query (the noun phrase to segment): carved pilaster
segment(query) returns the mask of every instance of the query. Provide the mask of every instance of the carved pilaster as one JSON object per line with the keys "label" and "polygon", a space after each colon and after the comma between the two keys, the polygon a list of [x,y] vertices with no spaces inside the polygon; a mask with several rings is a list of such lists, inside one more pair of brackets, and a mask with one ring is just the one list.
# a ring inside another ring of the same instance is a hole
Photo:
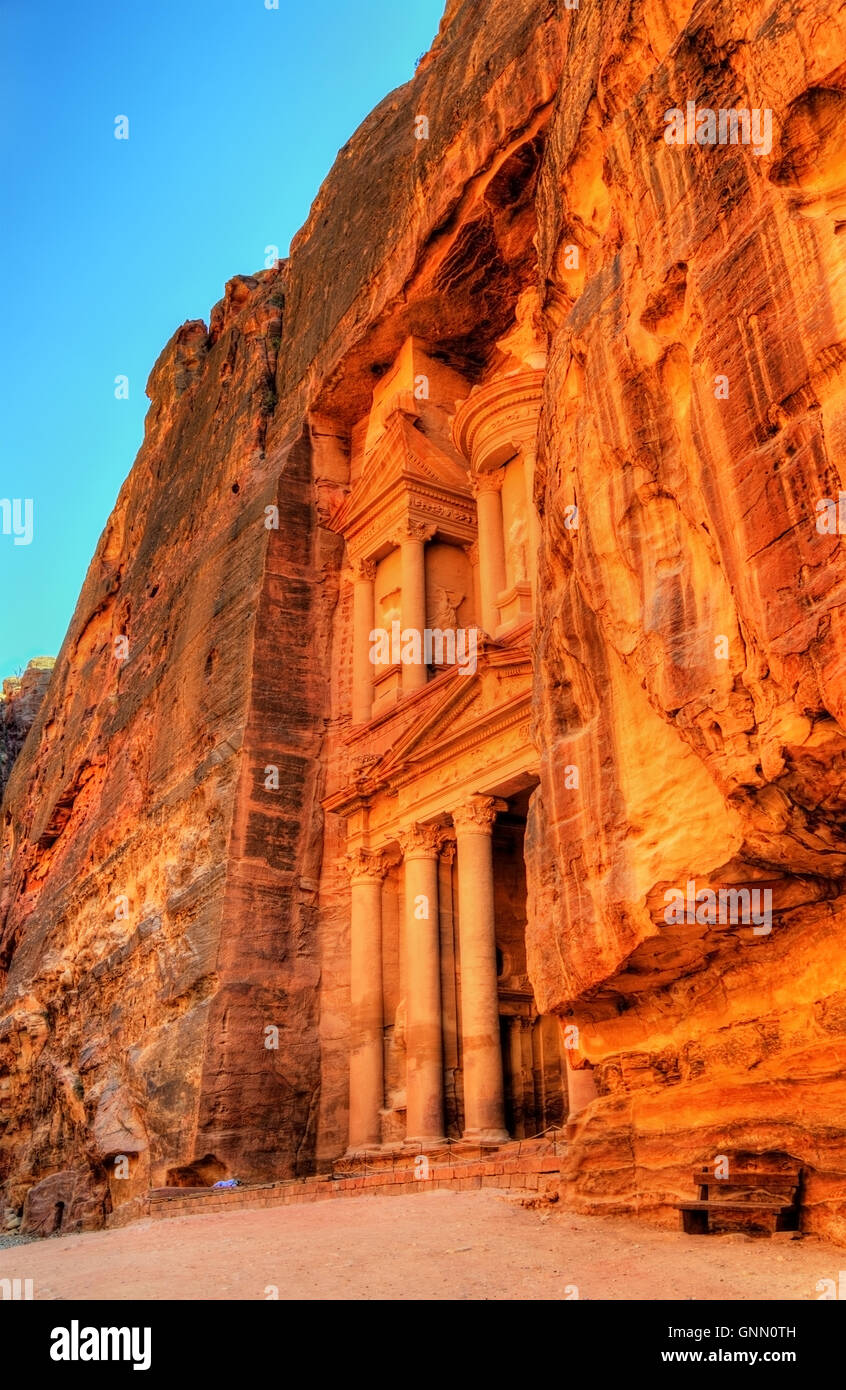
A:
{"label": "carved pilaster", "polygon": [[382,881],[386,868],[382,854],[359,845],[348,852],[344,861],[351,878],[350,905],[350,1005],[349,1146],[352,1151],[381,1142],[380,1112],[384,1099],[383,1050],[382,931]]}
{"label": "carved pilaster", "polygon": [[504,1084],[501,1052],[496,953],[494,877],[491,834],[496,814],[508,804],[491,796],[474,795],[453,811],[458,851],[459,932],[461,967],[461,1002],[464,1054],[465,1138],[503,1141],[507,1136],[504,1118]]}
{"label": "carved pilaster", "polygon": [[353,563],[353,663],[352,718],[355,725],[365,724],[371,718],[373,693],[373,667],[369,659],[369,636],[374,624],[374,600],[376,567],[374,563],[360,555]]}
{"label": "carved pilaster", "polygon": [[495,637],[499,621],[498,596],[506,588],[506,566],[501,492],[504,479],[504,469],[473,478],[473,492],[476,500],[479,555],[479,586],[482,628]]}
{"label": "carved pilaster", "polygon": [[[435,526],[407,517],[400,527],[398,542],[401,553],[401,616],[403,629],[419,633],[421,641],[426,624],[426,592],[424,543],[434,534]],[[425,686],[429,675],[423,662],[405,662],[402,667],[402,689],[404,694],[411,693]]]}
{"label": "carved pilaster", "polygon": [[526,466],[533,472],[537,461],[538,448],[536,439],[522,443],[520,447],[520,453]]}

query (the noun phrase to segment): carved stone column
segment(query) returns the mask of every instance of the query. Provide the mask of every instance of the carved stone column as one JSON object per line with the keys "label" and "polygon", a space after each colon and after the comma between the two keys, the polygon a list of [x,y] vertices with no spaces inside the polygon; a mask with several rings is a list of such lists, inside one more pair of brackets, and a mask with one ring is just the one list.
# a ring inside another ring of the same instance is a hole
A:
{"label": "carved stone column", "polygon": [[380,1111],[384,1102],[383,1006],[382,973],[382,883],[386,870],[384,856],[359,849],[347,856],[346,865],[351,876],[350,973],[351,982],[349,1151],[382,1144]]}
{"label": "carved stone column", "polygon": [[366,723],[371,717],[373,694],[374,667],[370,660],[370,642],[369,637],[374,625],[374,586],[376,567],[371,561],[360,560],[355,564],[353,607],[353,664],[352,719],[354,724]]}
{"label": "carved stone column", "polygon": [[519,1015],[514,1015],[508,1018],[508,1037],[510,1081],[510,1102],[513,1121],[513,1138],[525,1138],[530,1132],[527,1122],[524,1088],[523,1050],[523,1035],[526,1025],[526,1019]]}
{"label": "carved stone column", "polygon": [[496,813],[506,809],[506,803],[491,797],[473,796],[467,804],[453,812],[458,852],[458,885],[465,1126],[464,1138],[502,1142],[508,1138],[505,1122],[503,1071],[500,1037],[495,934],[492,831]]}
{"label": "carved stone column", "polygon": [[442,832],[436,827],[415,824],[398,836],[404,859],[405,897],[406,1004],[407,1096],[407,1140],[430,1145],[443,1140],[444,1132],[443,1054],[441,1004],[438,862]]}
{"label": "carved stone column", "polygon": [[454,876],[453,869],[456,853],[455,840],[445,835],[441,845],[439,864],[439,908],[441,987],[441,1006],[445,1096],[444,1103],[446,1133],[453,1133],[459,1127],[458,1098],[456,1092],[456,1075],[460,1067],[459,1011],[457,957],[457,915],[454,891]]}
{"label": "carved stone column", "polygon": [[409,522],[398,537],[401,550],[401,587],[402,623],[403,632],[410,629],[419,633],[421,660],[417,663],[404,663],[402,669],[402,689],[404,693],[419,689],[427,683],[428,676],[426,667],[422,659],[423,636],[426,623],[425,543],[433,533],[432,529],[421,523]]}
{"label": "carved stone column", "polygon": [[477,506],[480,593],[481,599],[481,625],[490,636],[495,636],[499,625],[498,596],[506,587],[506,566],[501,493],[504,475],[500,469],[473,479],[473,488]]}

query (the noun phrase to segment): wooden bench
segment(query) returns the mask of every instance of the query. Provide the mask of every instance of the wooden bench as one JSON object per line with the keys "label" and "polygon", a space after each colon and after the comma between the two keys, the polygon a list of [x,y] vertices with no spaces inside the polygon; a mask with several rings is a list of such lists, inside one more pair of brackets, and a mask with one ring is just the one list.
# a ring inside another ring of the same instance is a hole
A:
{"label": "wooden bench", "polygon": [[726,1178],[717,1178],[709,1168],[694,1170],[693,1180],[698,1186],[698,1199],[677,1204],[684,1232],[691,1234],[707,1234],[710,1230],[710,1219],[713,1214],[730,1215],[734,1218],[754,1215],[756,1225],[765,1224],[773,1231],[798,1230],[799,1208],[798,1199],[800,1172],[798,1168],[779,1172],[747,1171],[730,1172]]}

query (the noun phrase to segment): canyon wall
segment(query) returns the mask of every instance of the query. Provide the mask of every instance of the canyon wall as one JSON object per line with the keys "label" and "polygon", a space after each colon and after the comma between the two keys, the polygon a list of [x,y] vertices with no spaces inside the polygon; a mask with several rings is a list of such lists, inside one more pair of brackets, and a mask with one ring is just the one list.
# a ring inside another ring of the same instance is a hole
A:
{"label": "canyon wall", "polygon": [[[536,715],[543,770],[530,824],[530,969],[541,1007],[560,1008],[580,1029],[581,1060],[593,1064],[598,1097],[575,1123],[561,1193],[582,1211],[639,1210],[674,1220],[671,1201],[692,1194],[691,1168],[725,1153],[777,1151],[806,1166],[803,1227],[846,1238],[846,1008],[843,787],[845,771],[844,546],[819,525],[823,499],[837,500],[846,423],[846,30],[842,14],[814,1],[800,6],[703,4],[582,7],[547,144],[538,203],[539,252],[551,332],[542,440],[543,574],[537,632]],[[668,144],[663,114],[690,101],[710,110],[743,107],[772,111],[772,147]],[[772,892],[772,928],[696,920],[667,923],[667,892],[732,886]],[[578,270],[569,266],[566,245],[579,246]]]}
{"label": "canyon wall", "polygon": [[11,774],[12,768],[36,716],[47,689],[54,663],[53,658],[42,657],[31,659],[20,676],[7,678],[3,681],[0,693],[0,803]]}
{"label": "canyon wall", "polygon": [[[282,272],[232,280],[208,325],[190,322],[178,331],[152,370],[144,444],[94,556],[47,695],[11,779],[4,807],[0,959],[4,989],[0,1026],[0,1165],[12,1214],[31,1187],[24,1224],[44,1231],[61,1210],[65,1227],[98,1222],[108,1206],[150,1185],[207,1180],[243,1166],[258,1175],[294,1171],[319,1072],[316,1051],[306,1052],[314,1006],[314,976],[301,943],[303,906],[298,867],[314,811],[312,737],[321,698],[306,681],[293,681],[273,752],[285,773],[285,791],[264,814],[260,860],[253,863],[254,819],[262,814],[245,749],[272,704],[262,686],[268,641],[276,644],[275,673],[307,658],[302,595],[320,595],[311,570],[307,460],[283,438],[268,439],[273,400],[273,344],[279,340]],[[251,904],[272,886],[279,907],[270,926]],[[288,1052],[265,1050],[265,1028],[279,1023]],[[279,530],[266,526],[277,505]]]}
{"label": "canyon wall", "polygon": [[[845,1239],[846,1001],[842,946],[844,708],[841,542],[817,529],[817,500],[837,496],[843,431],[846,36],[829,2],[731,7],[722,3],[450,0],[437,39],[408,84],[382,101],[341,151],[285,263],[231,280],[208,322],[182,326],[153,368],[144,444],[97,549],[48,692],[8,784],[0,848],[0,1175],[9,1212],[37,1230],[97,1223],[105,1210],[153,1184],[291,1176],[326,1164],[344,1148],[348,1025],[348,888],[320,871],[342,849],[319,804],[349,716],[343,554],[327,519],[349,485],[349,434],[409,335],[474,382],[503,355],[496,342],[530,316],[549,344],[535,489],[543,534],[535,649],[535,735],[542,761],[527,834],[529,968],[540,1009],[579,1026],[578,1068],[592,1071],[598,1095],[573,1123],[562,1193],[579,1210],[634,1210],[669,1219],[672,1199],[691,1195],[690,1166],[731,1150],[785,1152],[807,1166],[807,1224]],[[757,884],[773,893],[772,929],[663,921],[666,890]],[[772,147],[667,144],[664,113],[687,104],[772,110]]]}

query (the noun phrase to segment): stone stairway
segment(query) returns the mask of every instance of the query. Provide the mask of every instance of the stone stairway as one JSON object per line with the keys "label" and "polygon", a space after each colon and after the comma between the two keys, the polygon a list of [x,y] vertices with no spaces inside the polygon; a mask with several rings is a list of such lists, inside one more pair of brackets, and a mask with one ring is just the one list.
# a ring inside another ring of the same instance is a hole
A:
{"label": "stone stairway", "polygon": [[553,1195],[557,1192],[564,1138],[513,1141],[498,1145],[473,1145],[457,1142],[420,1152],[404,1147],[373,1151],[336,1160],[331,1173],[264,1184],[249,1185],[230,1190],[179,1187],[156,1189],[133,1198],[108,1214],[106,1228],[122,1227],[140,1219],[156,1219],[215,1212],[262,1208],[364,1195],[413,1195],[440,1190],[467,1191],[487,1187]]}

